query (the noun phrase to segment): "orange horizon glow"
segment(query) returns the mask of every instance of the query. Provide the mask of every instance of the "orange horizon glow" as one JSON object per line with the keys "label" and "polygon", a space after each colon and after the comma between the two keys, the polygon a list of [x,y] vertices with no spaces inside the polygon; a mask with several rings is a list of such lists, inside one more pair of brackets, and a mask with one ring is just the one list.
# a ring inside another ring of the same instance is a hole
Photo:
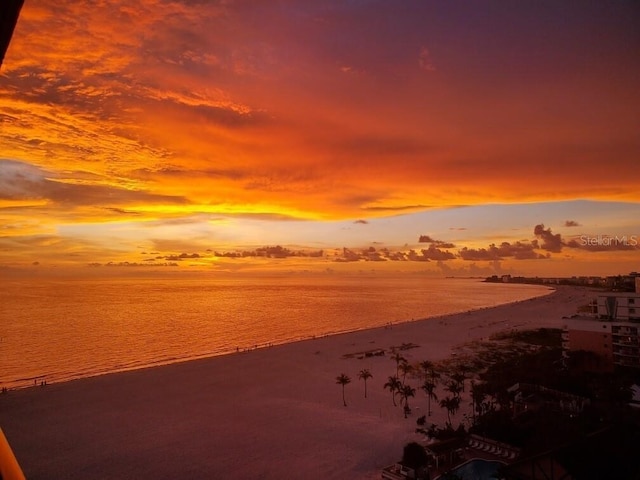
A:
{"label": "orange horizon glow", "polygon": [[[569,241],[577,235],[640,235],[640,177],[636,165],[640,154],[637,40],[633,26],[638,12],[624,2],[614,6],[506,6],[501,10],[469,4],[475,15],[462,15],[445,2],[361,5],[326,2],[192,4],[151,0],[131,4],[29,1],[24,6],[0,75],[1,144],[0,159],[0,265],[80,265],[141,260],[141,252],[161,250],[159,257],[198,252],[202,256],[195,267],[216,267],[225,263],[206,255],[207,250],[239,251],[274,244],[309,250],[388,248],[401,252],[424,248],[416,239],[424,233],[455,246],[452,261],[462,273],[471,265],[460,252],[508,242],[535,242],[534,226],[545,223]],[[504,267],[532,272],[584,270],[591,264],[600,272],[638,269],[638,249],[598,251],[568,247],[555,251],[532,248],[541,260],[516,261],[514,256],[498,257]],[[562,224],[579,214],[580,233]],[[491,261],[480,256],[481,268],[491,270]],[[446,269],[425,263],[425,268],[447,274]]]}

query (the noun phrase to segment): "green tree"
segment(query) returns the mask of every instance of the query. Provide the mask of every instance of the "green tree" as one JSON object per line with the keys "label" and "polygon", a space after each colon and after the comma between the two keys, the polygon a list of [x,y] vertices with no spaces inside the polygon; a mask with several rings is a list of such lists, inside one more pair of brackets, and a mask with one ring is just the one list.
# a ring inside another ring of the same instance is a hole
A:
{"label": "green tree", "polygon": [[347,406],[345,398],[345,386],[351,382],[351,381],[350,377],[343,373],[336,377],[336,383],[342,385],[342,393],[343,403],[345,407]]}
{"label": "green tree", "polygon": [[359,379],[364,380],[364,397],[367,398],[367,380],[373,376],[368,369],[362,369],[358,374]]}
{"label": "green tree", "polygon": [[388,381],[384,385],[384,389],[388,389],[392,393],[393,405],[397,406],[395,399],[395,396],[399,391],[402,386],[402,384],[397,376],[389,376]]}

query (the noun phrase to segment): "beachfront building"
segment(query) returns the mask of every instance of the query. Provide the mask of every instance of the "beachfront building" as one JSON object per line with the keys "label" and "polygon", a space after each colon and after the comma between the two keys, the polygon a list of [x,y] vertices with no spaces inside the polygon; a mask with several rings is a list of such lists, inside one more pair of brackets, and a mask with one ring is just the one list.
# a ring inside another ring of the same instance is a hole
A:
{"label": "beachfront building", "polygon": [[640,323],[640,293],[634,292],[624,292],[620,293],[611,293],[600,295],[590,304],[592,315],[601,320],[635,321]]}
{"label": "beachfront building", "polygon": [[582,351],[585,363],[585,368],[589,370],[612,370],[616,365],[640,368],[640,292],[610,292],[605,294],[598,295],[590,304],[590,315],[566,319],[563,335],[563,348],[567,356],[572,352]]}

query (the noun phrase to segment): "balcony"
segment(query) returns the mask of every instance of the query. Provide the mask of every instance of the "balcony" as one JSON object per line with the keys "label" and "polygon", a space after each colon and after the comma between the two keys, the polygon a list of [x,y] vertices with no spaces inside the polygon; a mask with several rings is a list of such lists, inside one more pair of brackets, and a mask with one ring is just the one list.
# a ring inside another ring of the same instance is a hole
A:
{"label": "balcony", "polygon": [[631,357],[635,357],[640,359],[640,351],[637,349],[617,349],[613,351],[613,353],[614,357],[618,356]]}

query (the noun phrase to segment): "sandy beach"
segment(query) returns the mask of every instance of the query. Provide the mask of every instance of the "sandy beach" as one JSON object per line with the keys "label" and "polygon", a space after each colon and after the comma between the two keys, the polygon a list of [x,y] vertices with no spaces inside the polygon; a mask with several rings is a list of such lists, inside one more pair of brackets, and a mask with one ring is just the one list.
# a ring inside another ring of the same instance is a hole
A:
{"label": "sandy beach", "polygon": [[[594,296],[593,290],[562,286],[549,295],[503,306],[277,346],[229,355],[24,389],[0,395],[0,423],[28,479],[201,479],[208,478],[257,479],[294,478],[327,479],[380,478],[380,468],[399,460],[404,444],[419,438],[414,432],[416,418],[426,413],[427,399],[417,380],[410,381],[417,388],[416,397],[410,400],[414,413],[406,420],[400,407],[393,407],[391,394],[382,387],[396,368],[389,354],[391,347],[411,343],[419,346],[401,352],[411,362],[445,359],[460,346],[503,330],[563,326],[562,317],[571,315]],[[336,376],[343,372],[352,378],[345,390],[348,407],[343,406],[340,386],[336,384]],[[443,427],[447,412],[432,404],[433,415],[427,420]],[[367,368],[374,375],[367,383],[368,397],[364,398],[364,382],[358,379],[358,371]],[[466,401],[453,421],[455,427],[471,410]],[[384,348],[385,356],[365,356],[362,352]]]}

